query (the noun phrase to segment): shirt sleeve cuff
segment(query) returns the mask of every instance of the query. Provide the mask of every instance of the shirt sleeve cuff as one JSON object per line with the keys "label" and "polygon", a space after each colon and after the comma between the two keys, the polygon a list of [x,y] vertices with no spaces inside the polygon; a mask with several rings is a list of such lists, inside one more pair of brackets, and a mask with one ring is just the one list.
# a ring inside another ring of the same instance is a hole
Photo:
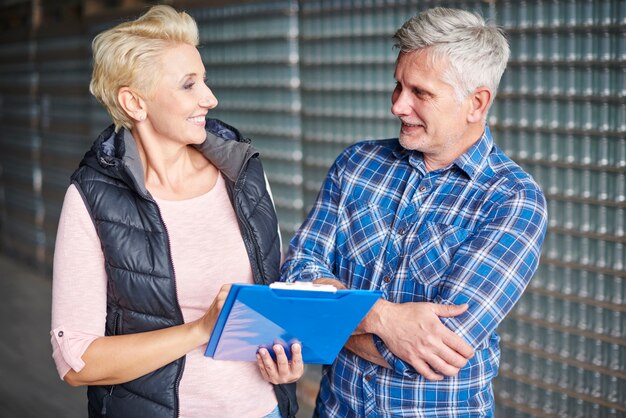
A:
{"label": "shirt sleeve cuff", "polygon": [[373,340],[376,347],[380,354],[396,373],[400,374],[406,377],[414,379],[417,378],[418,374],[414,368],[393,354],[386,346],[380,337],[373,335]]}
{"label": "shirt sleeve cuff", "polygon": [[305,281],[309,282],[317,279],[324,278],[336,278],[333,273],[323,268],[311,267],[307,267],[299,270],[290,269],[287,273],[283,275],[285,281],[289,282],[298,281]]}
{"label": "shirt sleeve cuff", "polygon": [[68,331],[61,326],[54,329],[50,332],[53,351],[53,358],[55,362],[59,376],[62,380],[65,375],[71,369],[79,373],[85,366],[82,356],[93,341],[100,336],[73,331]]}

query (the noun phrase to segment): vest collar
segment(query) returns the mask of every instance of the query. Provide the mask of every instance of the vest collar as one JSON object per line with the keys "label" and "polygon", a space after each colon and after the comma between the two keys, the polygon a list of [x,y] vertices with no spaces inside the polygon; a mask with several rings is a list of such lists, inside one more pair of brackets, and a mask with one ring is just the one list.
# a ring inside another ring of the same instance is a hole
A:
{"label": "vest collar", "polygon": [[[93,167],[110,176],[119,177],[133,184],[137,191],[146,196],[150,196],[145,186],[144,172],[136,143],[129,130],[123,128],[115,132],[113,124],[102,132],[93,147],[97,162],[99,167]],[[194,146],[232,182],[236,182],[241,172],[249,159],[258,155],[258,151],[250,144],[250,140],[242,136],[237,129],[216,119],[207,119],[206,131],[207,135],[206,140],[201,144]]]}
{"label": "vest collar", "polygon": [[232,182],[236,182],[241,171],[249,159],[258,155],[258,151],[250,144],[250,140],[242,136],[237,129],[223,122],[216,119],[207,119],[206,129],[207,133],[207,138],[201,145],[194,146]]}

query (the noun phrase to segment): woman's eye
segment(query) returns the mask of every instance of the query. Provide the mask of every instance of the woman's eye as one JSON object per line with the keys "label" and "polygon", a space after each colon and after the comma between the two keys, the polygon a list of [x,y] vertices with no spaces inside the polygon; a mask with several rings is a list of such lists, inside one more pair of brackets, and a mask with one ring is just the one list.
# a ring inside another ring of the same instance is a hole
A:
{"label": "woman's eye", "polygon": [[194,85],[196,83],[188,83],[184,85],[184,89],[187,90],[191,89]]}

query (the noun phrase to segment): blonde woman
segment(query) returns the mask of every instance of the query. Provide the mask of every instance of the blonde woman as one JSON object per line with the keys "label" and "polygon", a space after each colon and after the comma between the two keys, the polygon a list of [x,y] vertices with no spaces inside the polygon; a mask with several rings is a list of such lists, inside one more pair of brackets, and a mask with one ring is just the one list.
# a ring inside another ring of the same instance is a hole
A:
{"label": "blonde woman", "polygon": [[89,417],[294,417],[297,410],[294,382],[304,373],[299,345],[292,346],[292,361],[279,349],[275,363],[266,350],[260,350],[257,363],[217,361],[202,355],[231,282],[267,284],[278,277],[280,246],[276,216],[258,154],[234,127],[205,116],[219,103],[205,82],[205,69],[197,48],[198,30],[194,19],[167,6],[155,6],[136,20],[123,23],[96,36],[93,42],[93,72],[89,91],[105,106],[114,122],[97,139],[74,174],[64,200],[55,249],[51,340],[54,358],[60,377],[71,386],[88,386]]}

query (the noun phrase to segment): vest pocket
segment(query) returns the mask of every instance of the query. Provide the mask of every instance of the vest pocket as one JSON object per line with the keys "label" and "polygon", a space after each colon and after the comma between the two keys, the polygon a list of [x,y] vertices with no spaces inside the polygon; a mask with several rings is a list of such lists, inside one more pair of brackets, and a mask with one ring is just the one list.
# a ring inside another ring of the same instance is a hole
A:
{"label": "vest pocket", "polygon": [[103,397],[102,404],[101,415],[105,416],[106,414],[107,416],[107,408],[112,396],[113,388],[114,390],[115,386],[111,386],[107,394],[105,394],[104,399]]}
{"label": "vest pocket", "polygon": [[123,333],[122,326],[122,313],[119,309],[111,308],[107,314],[106,327],[106,335],[120,335]]}

